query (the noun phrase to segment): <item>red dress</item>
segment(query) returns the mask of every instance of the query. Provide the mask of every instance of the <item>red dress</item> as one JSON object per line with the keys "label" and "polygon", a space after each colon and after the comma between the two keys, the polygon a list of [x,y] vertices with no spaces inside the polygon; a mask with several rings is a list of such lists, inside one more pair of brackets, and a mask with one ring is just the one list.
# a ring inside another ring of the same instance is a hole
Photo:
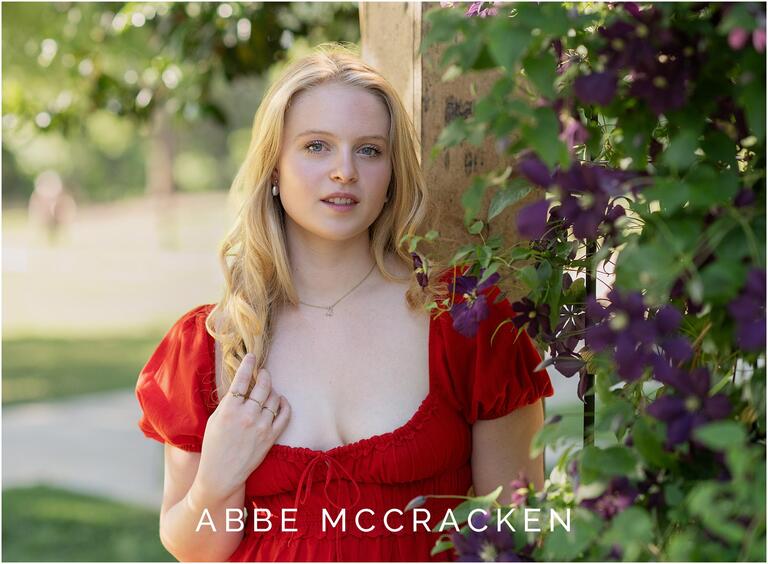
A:
{"label": "red dress", "polygon": [[[429,348],[430,384],[428,394],[409,421],[393,431],[324,451],[275,444],[257,469],[247,478],[245,494],[249,517],[242,542],[228,561],[444,561],[452,558],[451,550],[429,557],[438,536],[422,524],[413,525],[413,512],[399,514],[414,497],[427,494],[466,495],[471,485],[471,426],[477,419],[493,419],[554,393],[546,371],[533,372],[541,358],[524,332],[517,339],[513,324],[507,322],[497,333],[491,346],[490,337],[498,324],[514,315],[507,300],[492,304],[500,289],[494,286],[487,290],[490,315],[480,323],[477,336],[470,339],[457,333],[447,312],[430,321]],[[188,451],[200,451],[207,419],[218,403],[215,381],[214,342],[203,324],[213,305],[204,305],[189,311],[174,324],[139,375],[136,392],[144,414],[138,425],[146,436]],[[457,499],[429,499],[417,512],[420,519],[427,518],[430,529],[441,521],[447,509],[459,504]],[[251,508],[270,509],[272,529],[266,532],[254,532]],[[281,531],[281,508],[299,508],[286,516],[290,519]],[[346,516],[345,526],[336,518]],[[323,508],[327,513],[323,532]]]}

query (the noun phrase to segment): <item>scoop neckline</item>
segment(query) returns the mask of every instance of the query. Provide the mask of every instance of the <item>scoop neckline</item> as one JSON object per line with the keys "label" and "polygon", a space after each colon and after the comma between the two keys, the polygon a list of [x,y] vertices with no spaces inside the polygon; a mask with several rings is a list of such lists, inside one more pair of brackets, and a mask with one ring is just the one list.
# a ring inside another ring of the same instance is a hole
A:
{"label": "scoop neckline", "polygon": [[[307,447],[274,443],[268,452],[281,452],[289,454],[305,455],[310,457],[323,456],[328,456],[340,453],[352,452],[365,447],[370,446],[394,439],[417,425],[427,412],[427,408],[434,398],[433,381],[433,343],[436,320],[429,313],[428,343],[428,389],[426,395],[410,418],[404,423],[393,430],[362,438],[347,444],[343,444],[324,450]],[[216,384],[215,367],[215,339],[208,333],[209,348],[213,366],[211,388],[216,407],[220,401]],[[208,313],[216,305],[212,303],[208,309]]]}

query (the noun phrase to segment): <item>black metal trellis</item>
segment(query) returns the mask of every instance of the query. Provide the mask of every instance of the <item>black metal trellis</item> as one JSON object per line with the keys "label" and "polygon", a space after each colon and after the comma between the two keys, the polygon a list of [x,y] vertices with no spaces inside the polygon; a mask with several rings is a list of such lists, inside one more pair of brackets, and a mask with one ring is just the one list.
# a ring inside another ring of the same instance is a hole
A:
{"label": "black metal trellis", "polygon": [[[585,387],[583,419],[583,446],[594,445],[595,407],[594,375],[588,371],[585,375]],[[585,288],[585,298],[596,297],[596,267],[592,263],[596,253],[596,241],[587,241],[585,261],[587,265],[586,269]],[[589,324],[589,320],[585,313],[585,326]]]}

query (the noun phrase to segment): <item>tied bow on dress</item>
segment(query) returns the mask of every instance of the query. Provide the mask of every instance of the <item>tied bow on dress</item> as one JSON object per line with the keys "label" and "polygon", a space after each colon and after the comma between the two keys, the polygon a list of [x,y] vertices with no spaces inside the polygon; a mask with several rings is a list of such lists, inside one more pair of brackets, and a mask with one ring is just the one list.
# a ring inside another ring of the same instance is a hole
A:
{"label": "tied bow on dress", "polygon": [[[349,508],[356,506],[360,499],[361,495],[358,484],[344,466],[326,452],[318,452],[310,461],[303,471],[298,484],[294,504],[297,509],[309,499],[314,481],[313,479],[315,470],[318,464],[324,462],[327,469],[323,489],[323,495],[328,504],[337,510],[343,509],[343,501],[339,495],[333,500],[329,494],[329,485],[335,476],[340,487],[343,482],[342,477],[345,477],[352,486],[354,493],[354,498],[350,503]],[[335,542],[338,559],[342,561],[339,526],[335,526]],[[296,531],[292,531],[288,543],[289,547],[294,540]]]}

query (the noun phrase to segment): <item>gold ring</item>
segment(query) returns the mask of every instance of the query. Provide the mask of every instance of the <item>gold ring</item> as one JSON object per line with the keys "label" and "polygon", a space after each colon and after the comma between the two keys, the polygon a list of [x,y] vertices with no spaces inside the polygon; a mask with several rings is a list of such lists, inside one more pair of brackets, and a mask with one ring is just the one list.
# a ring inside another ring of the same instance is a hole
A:
{"label": "gold ring", "polygon": [[241,397],[245,398],[246,397],[245,394],[240,393],[236,392],[230,392],[232,396],[237,397]]}
{"label": "gold ring", "polygon": [[250,397],[249,397],[246,399],[256,402],[260,407],[264,408],[262,402],[254,398]]}
{"label": "gold ring", "polygon": [[270,408],[266,406],[263,406],[263,409],[269,410],[273,415],[273,422],[278,414],[273,410]]}

